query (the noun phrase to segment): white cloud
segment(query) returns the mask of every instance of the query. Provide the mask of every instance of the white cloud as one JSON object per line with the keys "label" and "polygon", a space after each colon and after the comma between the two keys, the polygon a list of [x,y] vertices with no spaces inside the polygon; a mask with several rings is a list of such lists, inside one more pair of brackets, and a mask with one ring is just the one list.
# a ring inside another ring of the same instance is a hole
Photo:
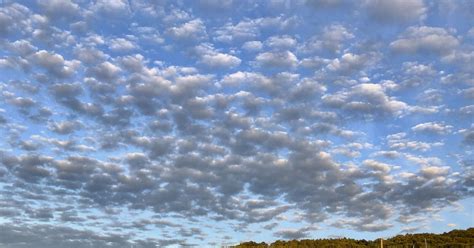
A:
{"label": "white cloud", "polygon": [[389,45],[393,50],[397,52],[406,53],[427,52],[444,55],[448,53],[453,51],[459,44],[458,39],[450,32],[442,28],[425,26],[421,26],[417,27],[416,26],[412,27],[409,27],[402,36],[400,36],[398,40],[396,40]]}
{"label": "white cloud", "polygon": [[276,17],[270,17],[251,19],[246,18],[240,21],[236,25],[229,22],[222,26],[222,27],[215,31],[215,39],[216,41],[228,43],[244,41],[253,40],[260,36],[261,32],[264,30],[272,29],[277,30],[284,30],[295,25],[297,21],[294,17],[286,18],[282,16]]}
{"label": "white cloud", "polygon": [[206,27],[201,19],[195,19],[178,26],[172,27],[167,30],[167,33],[174,38],[178,40],[185,41],[194,41],[201,40],[207,38]]}
{"label": "white cloud", "polygon": [[229,43],[240,40],[245,40],[257,38],[259,36],[260,32],[258,25],[258,21],[250,20],[244,20],[234,25],[231,23],[227,23],[221,28],[216,31],[216,40],[222,42],[227,42]]}
{"label": "white cloud", "polygon": [[266,46],[267,46],[273,49],[280,49],[284,50],[289,49],[293,49],[297,44],[297,40],[289,36],[271,36],[273,37],[269,37],[265,42]]}
{"label": "white cloud", "polygon": [[221,53],[217,53],[215,54],[206,54],[202,56],[201,61],[204,64],[210,67],[214,67],[214,68],[218,67],[231,68],[240,65],[241,61],[240,59],[232,55]]}
{"label": "white cloud", "polygon": [[130,10],[129,7],[128,2],[125,0],[99,0],[95,2],[95,3],[92,7],[93,10],[97,12],[98,15],[104,14],[115,17],[123,17],[123,15],[128,15]]}
{"label": "white cloud", "polygon": [[265,67],[284,67],[288,68],[295,67],[298,65],[298,58],[292,52],[288,51],[282,51],[280,52],[264,52],[257,55],[255,59],[258,65]]}
{"label": "white cloud", "polygon": [[345,111],[349,114],[361,117],[374,117],[388,115],[392,115],[399,116],[408,109],[408,105],[405,102],[399,101],[387,95],[384,90],[381,84],[375,84],[365,83],[354,86],[348,90],[329,95],[324,95],[322,99],[325,104],[332,107],[338,108]]}
{"label": "white cloud", "polygon": [[429,166],[425,166],[420,170],[422,174],[430,178],[447,175],[449,170],[449,167]]}
{"label": "white cloud", "polygon": [[49,1],[38,1],[39,5],[43,8],[47,15],[48,15],[54,18],[59,17],[63,17],[67,18],[76,16],[76,15],[80,14],[80,9],[79,5],[69,0],[53,0]]}
{"label": "white cloud", "polygon": [[413,131],[418,132],[426,132],[440,134],[446,134],[450,132],[453,127],[453,126],[438,122],[428,122],[424,123],[421,123],[411,128]]}
{"label": "white cloud", "polygon": [[234,73],[227,75],[222,79],[221,83],[228,86],[238,86],[245,83],[256,84],[266,84],[271,83],[269,79],[259,73],[247,72],[246,72],[239,71]]}
{"label": "white cloud", "polygon": [[36,22],[40,23],[46,21],[45,17],[38,15],[33,15],[29,8],[25,6],[15,2],[11,4],[2,5],[0,12],[0,36],[3,36],[17,32],[17,33],[32,32],[33,28],[32,24]]}
{"label": "white cloud", "polygon": [[240,65],[241,61],[242,60],[237,57],[229,54],[223,53],[216,51],[212,45],[208,44],[202,44],[198,46],[195,49],[198,54],[200,63],[212,68],[232,68]]}
{"label": "white cloud", "polygon": [[437,72],[433,69],[431,65],[428,65],[420,64],[417,62],[404,62],[402,65],[405,73],[408,75],[415,76],[431,76],[436,75]]}
{"label": "white cloud", "polygon": [[474,87],[470,87],[472,88],[468,88],[461,91],[463,92],[461,93],[465,98],[470,99],[474,99]]}
{"label": "white cloud", "polygon": [[345,41],[351,39],[355,37],[353,33],[341,24],[334,24],[324,27],[323,31],[321,35],[316,35],[312,37],[302,45],[301,50],[307,53],[311,53],[321,51],[341,52],[341,50]]}
{"label": "white cloud", "polygon": [[111,80],[116,78],[120,72],[121,70],[119,67],[113,64],[108,61],[106,61],[94,67],[89,70],[91,74],[95,77],[100,80]]}
{"label": "white cloud", "polygon": [[384,172],[382,173],[387,173],[391,171],[392,166],[388,164],[384,163],[374,160],[368,159],[370,160],[364,160],[362,164],[374,170]]}
{"label": "white cloud", "polygon": [[37,47],[33,46],[29,41],[25,40],[18,40],[14,42],[9,44],[11,50],[20,55],[23,56],[29,55],[37,50]]}
{"label": "white cloud", "polygon": [[343,1],[341,0],[306,0],[306,3],[316,8],[322,8],[335,7],[343,3]]}
{"label": "white cloud", "polygon": [[69,61],[64,59],[62,55],[51,52],[45,50],[41,50],[31,55],[33,62],[40,66],[53,75],[59,77],[67,77],[71,76],[80,65],[80,62],[76,60]]}
{"label": "white cloud", "polygon": [[470,115],[474,115],[474,105],[469,105],[467,106],[461,107],[459,111],[463,114]]}
{"label": "white cloud", "polygon": [[116,39],[111,39],[109,45],[108,44],[109,48],[110,49],[114,51],[128,51],[136,49],[137,47],[132,41],[122,38],[114,38]]}
{"label": "white cloud", "polygon": [[366,0],[365,5],[368,11],[369,16],[380,22],[385,22],[404,23],[413,21],[418,20],[424,17],[426,13],[428,8],[424,4],[423,0]]}
{"label": "white cloud", "polygon": [[260,51],[263,47],[263,46],[262,42],[258,41],[247,41],[242,45],[242,49],[246,50],[247,51]]}
{"label": "white cloud", "polygon": [[341,56],[341,59],[337,58],[331,61],[327,66],[328,69],[332,71],[336,71],[345,74],[358,71],[363,69],[365,67],[374,62],[374,58],[368,55],[364,54],[360,55],[351,53],[346,53]]}
{"label": "white cloud", "polygon": [[233,0],[203,0],[199,2],[203,7],[208,8],[220,10],[218,9],[227,9],[233,6]]}

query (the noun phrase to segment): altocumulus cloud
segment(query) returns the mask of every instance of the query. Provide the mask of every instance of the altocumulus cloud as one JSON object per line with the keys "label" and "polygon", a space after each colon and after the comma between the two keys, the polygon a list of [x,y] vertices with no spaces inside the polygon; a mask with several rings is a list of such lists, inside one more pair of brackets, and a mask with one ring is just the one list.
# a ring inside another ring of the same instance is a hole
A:
{"label": "altocumulus cloud", "polygon": [[9,248],[30,247],[147,247],[212,246],[252,239],[258,241],[329,236],[342,233],[353,238],[373,238],[416,230],[442,232],[453,226],[466,228],[473,217],[468,211],[474,195],[473,166],[474,129],[473,124],[473,31],[462,1],[398,0],[366,0],[358,7],[348,1],[190,1],[178,2],[134,0],[128,1],[18,1],[2,0],[0,7],[0,246]]}

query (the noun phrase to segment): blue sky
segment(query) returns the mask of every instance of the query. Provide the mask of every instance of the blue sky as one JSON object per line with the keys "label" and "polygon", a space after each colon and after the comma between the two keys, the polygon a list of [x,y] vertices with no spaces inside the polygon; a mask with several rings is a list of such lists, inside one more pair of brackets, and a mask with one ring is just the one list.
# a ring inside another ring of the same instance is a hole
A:
{"label": "blue sky", "polygon": [[278,239],[344,237],[372,239],[414,232],[440,232],[473,226],[474,148],[474,5],[472,1],[377,0],[351,1],[339,0],[203,1],[82,0],[16,1],[2,0],[0,11],[0,176],[0,243],[2,247],[179,247],[185,245],[211,247],[251,240],[271,242]]}

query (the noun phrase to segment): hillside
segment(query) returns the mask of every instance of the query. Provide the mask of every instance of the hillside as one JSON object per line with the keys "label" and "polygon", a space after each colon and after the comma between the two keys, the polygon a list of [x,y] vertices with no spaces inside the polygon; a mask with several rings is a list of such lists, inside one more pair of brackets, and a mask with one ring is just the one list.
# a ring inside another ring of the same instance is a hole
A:
{"label": "hillside", "polygon": [[[474,247],[474,228],[470,228],[466,230],[454,230],[446,233],[438,234],[424,233],[399,235],[383,241],[384,247],[397,248],[425,247],[425,238],[428,247],[459,248],[469,248]],[[380,240],[374,240],[370,241],[364,240],[359,240],[343,238],[344,239],[323,239],[309,240],[311,239],[300,240],[282,241],[278,240],[269,245],[263,242],[261,243],[252,242],[252,241],[239,244],[234,248],[297,248],[344,248],[348,247],[353,248],[376,247],[380,247]]]}

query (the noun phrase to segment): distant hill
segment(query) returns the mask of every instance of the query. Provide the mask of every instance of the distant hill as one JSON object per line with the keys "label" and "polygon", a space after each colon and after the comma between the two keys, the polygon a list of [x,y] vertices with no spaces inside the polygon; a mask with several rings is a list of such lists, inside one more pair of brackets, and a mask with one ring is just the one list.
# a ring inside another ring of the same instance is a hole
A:
{"label": "distant hill", "polygon": [[[424,233],[399,235],[383,241],[384,247],[391,248],[425,248],[425,238],[428,248],[440,247],[447,248],[474,248],[474,228],[470,228],[466,230],[454,230],[446,233],[438,234]],[[314,240],[306,239],[302,240],[280,241],[281,240],[276,241],[271,244],[251,242],[245,242],[233,247],[238,248],[363,248],[367,247],[376,248],[380,247],[380,239],[376,240],[359,240],[343,238],[341,239],[318,239]]]}

